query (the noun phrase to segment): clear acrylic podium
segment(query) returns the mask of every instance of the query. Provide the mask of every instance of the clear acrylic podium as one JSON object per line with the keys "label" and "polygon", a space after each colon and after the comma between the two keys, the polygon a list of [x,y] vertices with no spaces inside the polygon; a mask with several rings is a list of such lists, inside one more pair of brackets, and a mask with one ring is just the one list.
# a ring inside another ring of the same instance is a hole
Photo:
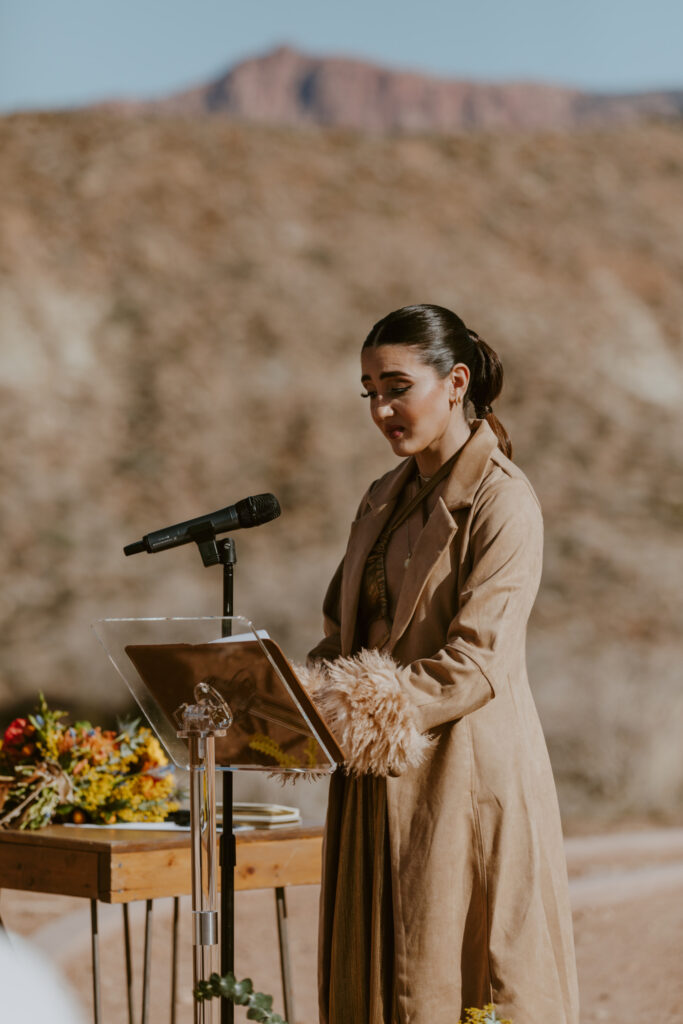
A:
{"label": "clear acrylic podium", "polygon": [[[344,757],[335,740],[277,643],[243,617],[103,619],[93,625],[97,637],[175,765],[190,772],[194,983],[217,970],[218,930],[215,771],[247,770],[315,776],[329,774]],[[223,921],[220,934],[233,956],[233,860],[221,868]],[[213,1001],[195,1003],[195,1024],[212,1024]],[[231,808],[225,806],[223,828],[231,834]]]}

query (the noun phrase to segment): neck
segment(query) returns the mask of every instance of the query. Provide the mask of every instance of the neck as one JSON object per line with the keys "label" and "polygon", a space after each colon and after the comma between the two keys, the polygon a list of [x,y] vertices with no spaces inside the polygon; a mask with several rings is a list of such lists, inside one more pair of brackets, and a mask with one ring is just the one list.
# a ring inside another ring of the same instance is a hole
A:
{"label": "neck", "polygon": [[453,425],[449,431],[427,448],[416,454],[415,458],[418,471],[423,478],[427,478],[431,476],[468,441],[471,435],[470,424],[463,418]]}

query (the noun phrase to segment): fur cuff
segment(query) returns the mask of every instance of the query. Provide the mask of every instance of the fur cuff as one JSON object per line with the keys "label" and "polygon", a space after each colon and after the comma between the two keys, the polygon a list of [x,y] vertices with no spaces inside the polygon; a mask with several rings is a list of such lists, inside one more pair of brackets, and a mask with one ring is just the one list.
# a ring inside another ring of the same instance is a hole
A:
{"label": "fur cuff", "polygon": [[434,741],[431,737],[420,732],[414,718],[412,707],[401,686],[401,676],[409,670],[400,667],[391,657],[374,650],[363,650],[353,657],[338,658],[331,662],[310,664],[301,674],[301,679],[347,755],[346,772],[383,776],[395,776],[420,765]]}
{"label": "fur cuff", "polygon": [[293,667],[298,679],[302,682],[306,690],[311,697],[315,698],[315,696],[326,683],[328,679],[327,667],[330,663],[323,660],[316,660],[308,659],[305,666],[297,663],[293,663]]}

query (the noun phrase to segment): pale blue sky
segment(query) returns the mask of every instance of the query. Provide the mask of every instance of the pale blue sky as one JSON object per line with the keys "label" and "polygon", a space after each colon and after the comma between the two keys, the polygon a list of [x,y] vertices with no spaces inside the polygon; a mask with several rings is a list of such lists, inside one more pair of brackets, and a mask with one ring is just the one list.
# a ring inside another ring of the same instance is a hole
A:
{"label": "pale blue sky", "polygon": [[286,43],[313,53],[341,53],[444,75],[485,80],[528,79],[606,90],[683,87],[683,0],[441,0],[344,0],[343,4],[309,0],[248,0],[238,5],[228,0],[17,0],[0,0],[0,110],[78,104],[115,96],[152,96],[171,92],[216,76],[237,60]]}

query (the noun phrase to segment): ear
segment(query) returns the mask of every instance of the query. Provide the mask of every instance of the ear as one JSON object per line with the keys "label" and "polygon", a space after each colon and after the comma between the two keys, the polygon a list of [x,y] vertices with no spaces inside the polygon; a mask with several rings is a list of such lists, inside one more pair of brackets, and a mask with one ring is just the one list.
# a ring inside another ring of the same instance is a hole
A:
{"label": "ear", "polygon": [[462,363],[456,363],[450,371],[450,385],[449,389],[451,401],[457,404],[462,403],[469,384],[470,376],[470,371],[466,364]]}

